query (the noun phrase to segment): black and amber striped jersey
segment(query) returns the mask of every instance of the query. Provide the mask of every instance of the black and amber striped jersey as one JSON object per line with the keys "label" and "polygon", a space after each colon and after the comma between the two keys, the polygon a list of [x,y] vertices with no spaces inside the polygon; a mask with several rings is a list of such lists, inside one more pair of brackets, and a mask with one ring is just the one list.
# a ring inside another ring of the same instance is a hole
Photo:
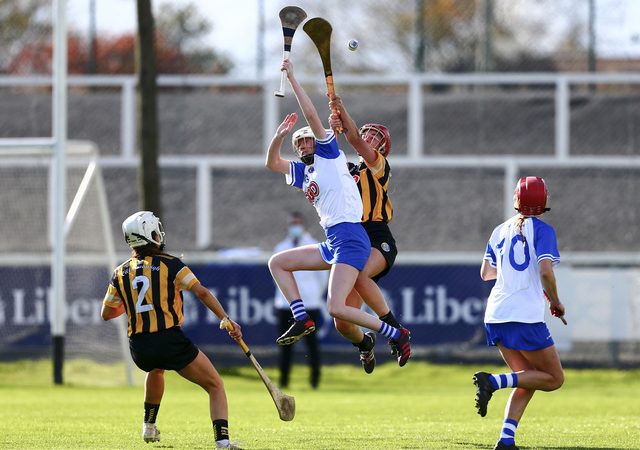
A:
{"label": "black and amber striped jersey", "polygon": [[198,280],[192,272],[179,258],[166,254],[158,254],[140,259],[133,257],[123,263],[115,269],[103,301],[106,306],[117,307],[123,302],[128,319],[128,334],[152,333],[165,329],[181,325],[184,319],[182,290],[189,290]]}
{"label": "black and amber striped jersey", "polygon": [[357,184],[362,199],[363,207],[363,211],[362,222],[382,221],[388,223],[392,220],[393,210],[391,201],[388,194],[388,188],[391,176],[391,170],[387,160],[383,155],[377,153],[377,157],[374,164],[369,166],[362,158],[357,165],[350,166],[350,172]]}

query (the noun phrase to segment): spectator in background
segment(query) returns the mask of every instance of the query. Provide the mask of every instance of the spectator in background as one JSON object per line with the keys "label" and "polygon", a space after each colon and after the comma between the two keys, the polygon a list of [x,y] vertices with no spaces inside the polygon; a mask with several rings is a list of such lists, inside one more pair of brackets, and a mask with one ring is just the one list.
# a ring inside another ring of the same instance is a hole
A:
{"label": "spectator in background", "polygon": [[[296,271],[294,276],[304,299],[307,312],[317,324],[321,316],[328,279],[328,271]],[[290,213],[286,238],[277,244],[274,250],[275,253],[305,245],[319,243],[309,233],[306,229],[304,217],[299,211]],[[318,387],[321,373],[321,362],[316,333],[312,333],[304,336],[308,350],[308,360],[310,367],[310,384],[314,389]],[[277,312],[279,335],[283,334],[291,326],[292,318],[289,304],[277,287],[274,299]],[[293,354],[293,346],[281,346],[279,366],[280,374],[280,386],[287,387],[289,380]]]}

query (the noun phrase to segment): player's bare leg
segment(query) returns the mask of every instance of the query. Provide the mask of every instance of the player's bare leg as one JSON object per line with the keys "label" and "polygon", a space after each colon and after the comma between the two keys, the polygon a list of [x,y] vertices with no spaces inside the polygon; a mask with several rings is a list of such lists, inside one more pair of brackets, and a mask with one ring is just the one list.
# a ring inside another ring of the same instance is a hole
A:
{"label": "player's bare leg", "polygon": [[288,302],[300,298],[299,290],[292,272],[303,270],[327,270],[332,267],[322,259],[317,244],[294,248],[274,254],[269,260],[268,266],[274,280],[282,293]]}
{"label": "player's bare leg", "polygon": [[178,372],[181,376],[203,388],[209,394],[210,400],[210,414],[212,420],[219,418],[227,419],[228,415],[228,408],[226,394],[225,394],[223,381],[219,374],[211,362],[203,352],[199,351],[198,356],[188,365],[183,369]]}
{"label": "player's bare leg", "polygon": [[[391,311],[378,285],[372,278],[384,271],[388,266],[387,262],[381,252],[377,248],[373,247],[365,267],[356,280],[355,287],[365,302],[378,316],[381,320],[394,327],[399,329],[402,327]],[[398,356],[399,352],[394,340],[389,339],[388,343],[391,348],[391,355]]]}
{"label": "player's bare leg", "polygon": [[160,369],[154,369],[146,374],[145,380],[145,384],[144,397],[146,403],[160,404],[163,396],[165,383],[164,382],[164,370]]}
{"label": "player's bare leg", "polygon": [[304,299],[300,298],[299,290],[293,274],[294,271],[303,270],[326,270],[332,267],[322,259],[317,245],[310,245],[279,252],[271,257],[268,264],[271,274],[282,293],[290,305],[294,321],[290,328],[275,341],[280,345],[290,345],[296,342],[302,337],[315,331],[315,324],[311,318],[306,312],[304,305]]}
{"label": "player's bare leg", "polygon": [[202,387],[209,394],[210,411],[210,415],[214,430],[217,447],[228,447],[230,444],[228,432],[228,405],[223,381],[219,374],[211,362],[203,352],[199,351],[198,356],[188,365],[177,373],[188,380]]}
{"label": "player's bare leg", "polygon": [[333,318],[341,319],[366,328],[376,331],[380,328],[381,321],[372,315],[365,312],[360,309],[346,304],[346,300],[354,285],[359,273],[358,269],[350,265],[342,263],[338,263],[332,266],[329,281],[327,307],[329,313]]}
{"label": "player's bare leg", "polygon": [[[499,344],[497,345],[505,361],[509,366],[518,376],[518,387],[535,390],[552,391],[561,387],[564,382],[564,374],[560,360],[555,346],[551,346],[540,350],[530,351],[521,351],[508,349]],[[513,367],[524,367],[523,369],[517,370]]]}
{"label": "player's bare leg", "polygon": [[[360,360],[364,370],[369,374],[373,372],[376,362],[374,351],[375,341],[375,333],[371,332],[363,333],[362,329],[355,324],[339,319],[334,319],[335,328],[343,337],[352,342],[353,345],[358,348]],[[346,305],[356,308],[362,308],[363,300],[354,288],[346,298]]]}
{"label": "player's bare leg", "polygon": [[358,292],[366,304],[380,317],[384,316],[390,312],[390,310],[378,285],[372,278],[386,269],[387,265],[386,261],[378,249],[372,247],[370,255],[364,268],[359,274],[354,285],[354,287]]}
{"label": "player's bare leg", "polygon": [[164,391],[164,370],[160,369],[154,369],[146,374],[145,380],[144,401],[144,406],[145,412],[142,433],[143,440],[146,442],[156,442],[160,441],[160,431],[155,424],[160,405]]}
{"label": "player's bare leg", "polygon": [[398,358],[398,362],[400,366],[404,366],[410,357],[410,333],[404,328],[399,329],[391,326],[383,322],[378,318],[367,313],[358,308],[353,307],[346,304],[346,300],[354,285],[358,275],[359,271],[352,266],[341,263],[336,263],[332,268],[329,280],[329,293],[327,303],[328,312],[332,317],[350,322],[355,324],[383,334],[387,337],[393,339],[400,351]]}
{"label": "player's bare leg", "polygon": [[565,380],[561,364],[554,345],[541,350],[527,351],[509,349],[498,343],[498,347],[503,358],[513,372],[509,374],[494,375],[483,372],[479,372],[474,375],[474,382],[477,386],[476,401],[476,406],[483,417],[486,413],[487,404],[493,393],[497,388],[514,387],[505,408],[503,425],[500,438],[495,447],[502,449],[515,448],[515,433],[518,425],[526,409],[536,390],[551,391],[560,388]]}

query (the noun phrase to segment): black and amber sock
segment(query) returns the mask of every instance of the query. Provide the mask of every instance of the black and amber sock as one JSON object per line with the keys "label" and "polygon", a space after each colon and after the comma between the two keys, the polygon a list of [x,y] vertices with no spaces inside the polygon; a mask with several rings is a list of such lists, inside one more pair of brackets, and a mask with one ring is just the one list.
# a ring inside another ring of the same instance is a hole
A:
{"label": "black and amber sock", "polygon": [[144,411],[145,409],[144,418],[144,423],[155,423],[157,417],[160,404],[153,404],[145,402],[144,405]]}
{"label": "black and amber sock", "polygon": [[401,325],[395,317],[392,311],[389,311],[386,315],[379,317],[380,320],[395,328],[399,329],[403,327]]}
{"label": "black and amber sock", "polygon": [[359,349],[359,350],[364,352],[369,351],[374,347],[374,342],[365,334],[363,337],[362,341],[359,343],[353,343],[351,344]]}
{"label": "black and amber sock", "polygon": [[213,421],[213,425],[214,435],[216,441],[229,440],[228,424],[228,420],[222,419],[217,419]]}

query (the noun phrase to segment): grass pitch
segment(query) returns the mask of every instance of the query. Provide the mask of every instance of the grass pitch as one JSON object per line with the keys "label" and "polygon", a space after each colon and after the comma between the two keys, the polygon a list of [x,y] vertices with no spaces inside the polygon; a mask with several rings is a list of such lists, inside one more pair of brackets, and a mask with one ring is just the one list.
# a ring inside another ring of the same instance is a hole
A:
{"label": "grass pitch", "polygon": [[[240,440],[246,449],[491,449],[498,437],[508,390],[497,391],[491,401],[487,417],[481,419],[474,410],[472,375],[477,369],[504,372],[504,367],[436,365],[413,361],[402,369],[391,363],[378,366],[373,374],[367,375],[355,366],[325,366],[319,390],[309,388],[307,367],[295,367],[288,394],[296,396],[297,416],[292,422],[281,422],[271,399],[251,365],[223,373],[230,407],[230,431],[233,440]],[[167,371],[166,389],[157,424],[163,433],[161,443],[145,444],[140,437],[143,391],[141,386],[129,387],[115,385],[111,380],[122,378],[122,368],[100,366],[85,362],[67,362],[65,386],[51,386],[51,365],[47,360],[0,364],[0,449],[211,449],[214,445],[206,395],[200,388]],[[554,393],[536,393],[518,428],[517,444],[524,449],[640,449],[640,371],[590,370],[567,370],[565,385]],[[277,381],[277,370],[268,368],[269,377]]]}

